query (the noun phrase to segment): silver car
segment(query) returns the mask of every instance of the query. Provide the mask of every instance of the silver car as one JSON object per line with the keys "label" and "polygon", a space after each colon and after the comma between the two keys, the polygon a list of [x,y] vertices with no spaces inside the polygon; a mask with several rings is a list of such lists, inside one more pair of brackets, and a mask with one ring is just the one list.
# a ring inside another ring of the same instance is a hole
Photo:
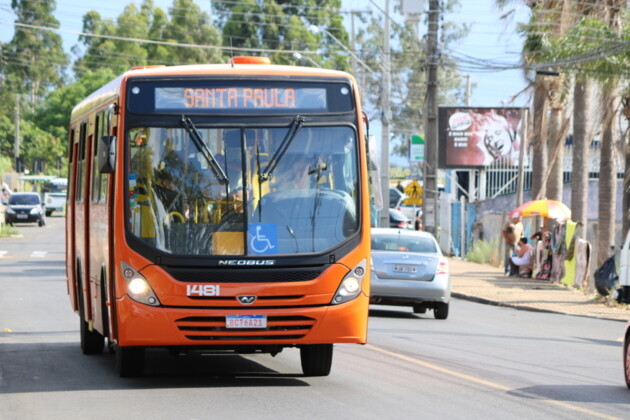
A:
{"label": "silver car", "polygon": [[446,319],[448,315],[451,292],[451,283],[448,267],[448,261],[443,255],[436,240],[430,233],[403,229],[379,228],[372,228],[371,233],[372,250],[371,255],[371,292],[370,303],[386,305],[413,306],[413,313],[425,313],[427,309],[433,309],[435,319]]}

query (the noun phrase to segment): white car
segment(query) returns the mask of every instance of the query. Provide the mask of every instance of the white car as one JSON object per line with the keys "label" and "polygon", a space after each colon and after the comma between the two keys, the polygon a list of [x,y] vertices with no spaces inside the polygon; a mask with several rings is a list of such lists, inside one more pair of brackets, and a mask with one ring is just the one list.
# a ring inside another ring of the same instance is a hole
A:
{"label": "white car", "polygon": [[62,212],[65,206],[67,193],[67,178],[57,178],[47,182],[43,187],[44,195],[43,199],[46,206],[46,216],[50,216],[53,212],[53,211]]}
{"label": "white car", "polygon": [[443,255],[435,238],[427,232],[402,229],[380,228],[372,228],[371,233],[372,250],[371,255],[371,290],[370,303],[384,305],[411,306],[414,313],[425,313],[427,309],[432,309],[436,319],[447,319],[449,311],[451,292],[451,282],[447,260]]}

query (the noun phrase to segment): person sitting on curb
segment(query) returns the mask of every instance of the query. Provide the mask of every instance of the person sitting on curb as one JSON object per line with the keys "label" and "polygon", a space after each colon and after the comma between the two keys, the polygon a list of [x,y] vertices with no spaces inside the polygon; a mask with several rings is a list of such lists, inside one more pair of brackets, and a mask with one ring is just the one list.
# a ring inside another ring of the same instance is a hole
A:
{"label": "person sitting on curb", "polygon": [[510,265],[510,276],[515,276],[519,275],[522,277],[530,277],[532,273],[533,251],[532,245],[528,244],[528,239],[522,236],[518,242],[518,247],[515,251],[515,255],[511,257],[509,261]]}

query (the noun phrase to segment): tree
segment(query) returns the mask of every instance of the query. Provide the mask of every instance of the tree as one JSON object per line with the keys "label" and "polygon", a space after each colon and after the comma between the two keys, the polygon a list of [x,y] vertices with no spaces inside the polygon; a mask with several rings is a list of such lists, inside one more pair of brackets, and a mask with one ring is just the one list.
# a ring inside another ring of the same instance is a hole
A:
{"label": "tree", "polygon": [[48,30],[40,29],[38,27],[55,28],[59,27],[59,23],[52,14],[55,8],[55,0],[45,0],[36,2],[27,0],[12,0],[11,6],[17,16],[14,36],[11,41],[3,46],[3,54],[6,60],[0,64],[1,79],[11,91],[27,95],[30,99],[30,103],[34,105],[52,88],[62,86],[64,69],[68,62],[67,56],[63,51],[61,38],[58,34]]}
{"label": "tree", "polygon": [[115,77],[114,72],[110,69],[97,69],[95,70],[89,70],[83,73],[81,78],[73,83],[58,89],[50,93],[43,104],[33,116],[39,128],[45,132],[49,133],[57,139],[62,139],[64,144],[67,136],[67,131],[70,121],[70,114],[73,107],[79,103],[85,97]]}
{"label": "tree", "polygon": [[[140,8],[133,3],[128,5],[115,22],[111,19],[102,19],[98,12],[90,11],[83,17],[83,32],[91,35],[83,35],[78,39],[85,47],[85,53],[74,64],[74,70],[78,77],[87,69],[110,68],[116,73],[121,73],[135,66],[162,64],[166,65],[210,63],[222,61],[220,32],[211,22],[209,15],[201,12],[200,8],[191,0],[174,0],[168,16],[162,9],[153,7],[153,0],[144,0]],[[80,54],[79,48],[75,46],[75,52]]]}
{"label": "tree", "polygon": [[[391,92],[390,96],[391,120],[394,146],[393,152],[401,156],[408,156],[410,138],[411,134],[423,133],[424,127],[424,105],[426,90],[426,43],[419,33],[416,22],[407,21],[403,24],[392,23],[390,37],[390,62]],[[365,89],[368,102],[367,111],[372,113],[371,118],[382,118],[381,98],[383,94],[382,85],[385,70],[383,63],[385,59],[382,48],[385,34],[383,28],[382,20],[386,18],[379,13],[371,16],[365,27],[360,30],[357,36],[359,54],[374,72],[364,72]],[[464,78],[453,60],[444,55],[440,57],[438,76],[440,85],[438,103],[445,105],[451,105],[463,102],[464,92]],[[466,28],[446,22],[441,25],[440,39],[445,47],[463,37],[467,32]],[[449,2],[444,6],[449,10],[456,8],[458,2]]]}
{"label": "tree", "polygon": [[[216,12],[223,29],[223,46],[236,49],[230,53],[238,54],[244,51],[251,55],[268,55],[273,62],[279,64],[295,64],[304,59],[304,55],[311,51],[319,54],[308,55],[310,66],[315,62],[317,66],[342,70],[349,70],[349,58],[347,53],[337,53],[346,50],[337,44],[337,40],[348,49],[348,34],[344,28],[340,12],[341,0],[299,1],[267,0],[260,2],[253,0],[236,2],[221,2],[215,3]],[[303,54],[294,54],[302,50]]]}
{"label": "tree", "polygon": [[616,130],[620,97],[619,90],[619,79],[616,75],[626,70],[629,58],[620,47],[630,39],[627,33],[623,35],[619,13],[627,7],[626,0],[608,5],[588,3],[581,11],[589,14],[575,23],[564,38],[558,41],[555,47],[557,61],[567,67],[565,71],[573,71],[576,75],[575,104],[574,124],[577,129],[576,147],[573,174],[576,184],[572,192],[576,201],[571,203],[578,221],[586,224],[586,186],[588,170],[587,153],[590,136],[585,121],[589,120],[587,104],[594,102],[589,97],[580,94],[590,92],[585,81],[589,78],[596,78],[601,87],[602,95],[598,124],[601,128],[602,135],[601,139],[599,193],[598,207],[597,264],[601,265],[609,256],[609,249],[614,243],[614,237],[617,173],[615,156],[622,153],[615,153],[618,134]]}

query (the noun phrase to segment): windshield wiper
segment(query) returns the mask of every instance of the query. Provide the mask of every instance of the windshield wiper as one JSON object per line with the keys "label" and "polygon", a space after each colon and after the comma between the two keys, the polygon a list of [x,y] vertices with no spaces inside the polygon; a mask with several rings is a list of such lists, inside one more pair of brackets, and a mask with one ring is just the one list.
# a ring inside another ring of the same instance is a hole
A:
{"label": "windshield wiper", "polygon": [[208,149],[191,119],[183,114],[180,121],[180,122],[183,127],[188,133],[198,151],[201,153],[207,162],[210,168],[221,184],[227,185],[229,181],[227,176],[210,150]]}
{"label": "windshield wiper", "polygon": [[270,160],[262,174],[259,175],[259,181],[261,183],[270,179],[276,167],[283,156],[299,130],[302,126],[304,122],[304,117],[297,115],[293,120],[286,135],[285,136],[280,145]]}

